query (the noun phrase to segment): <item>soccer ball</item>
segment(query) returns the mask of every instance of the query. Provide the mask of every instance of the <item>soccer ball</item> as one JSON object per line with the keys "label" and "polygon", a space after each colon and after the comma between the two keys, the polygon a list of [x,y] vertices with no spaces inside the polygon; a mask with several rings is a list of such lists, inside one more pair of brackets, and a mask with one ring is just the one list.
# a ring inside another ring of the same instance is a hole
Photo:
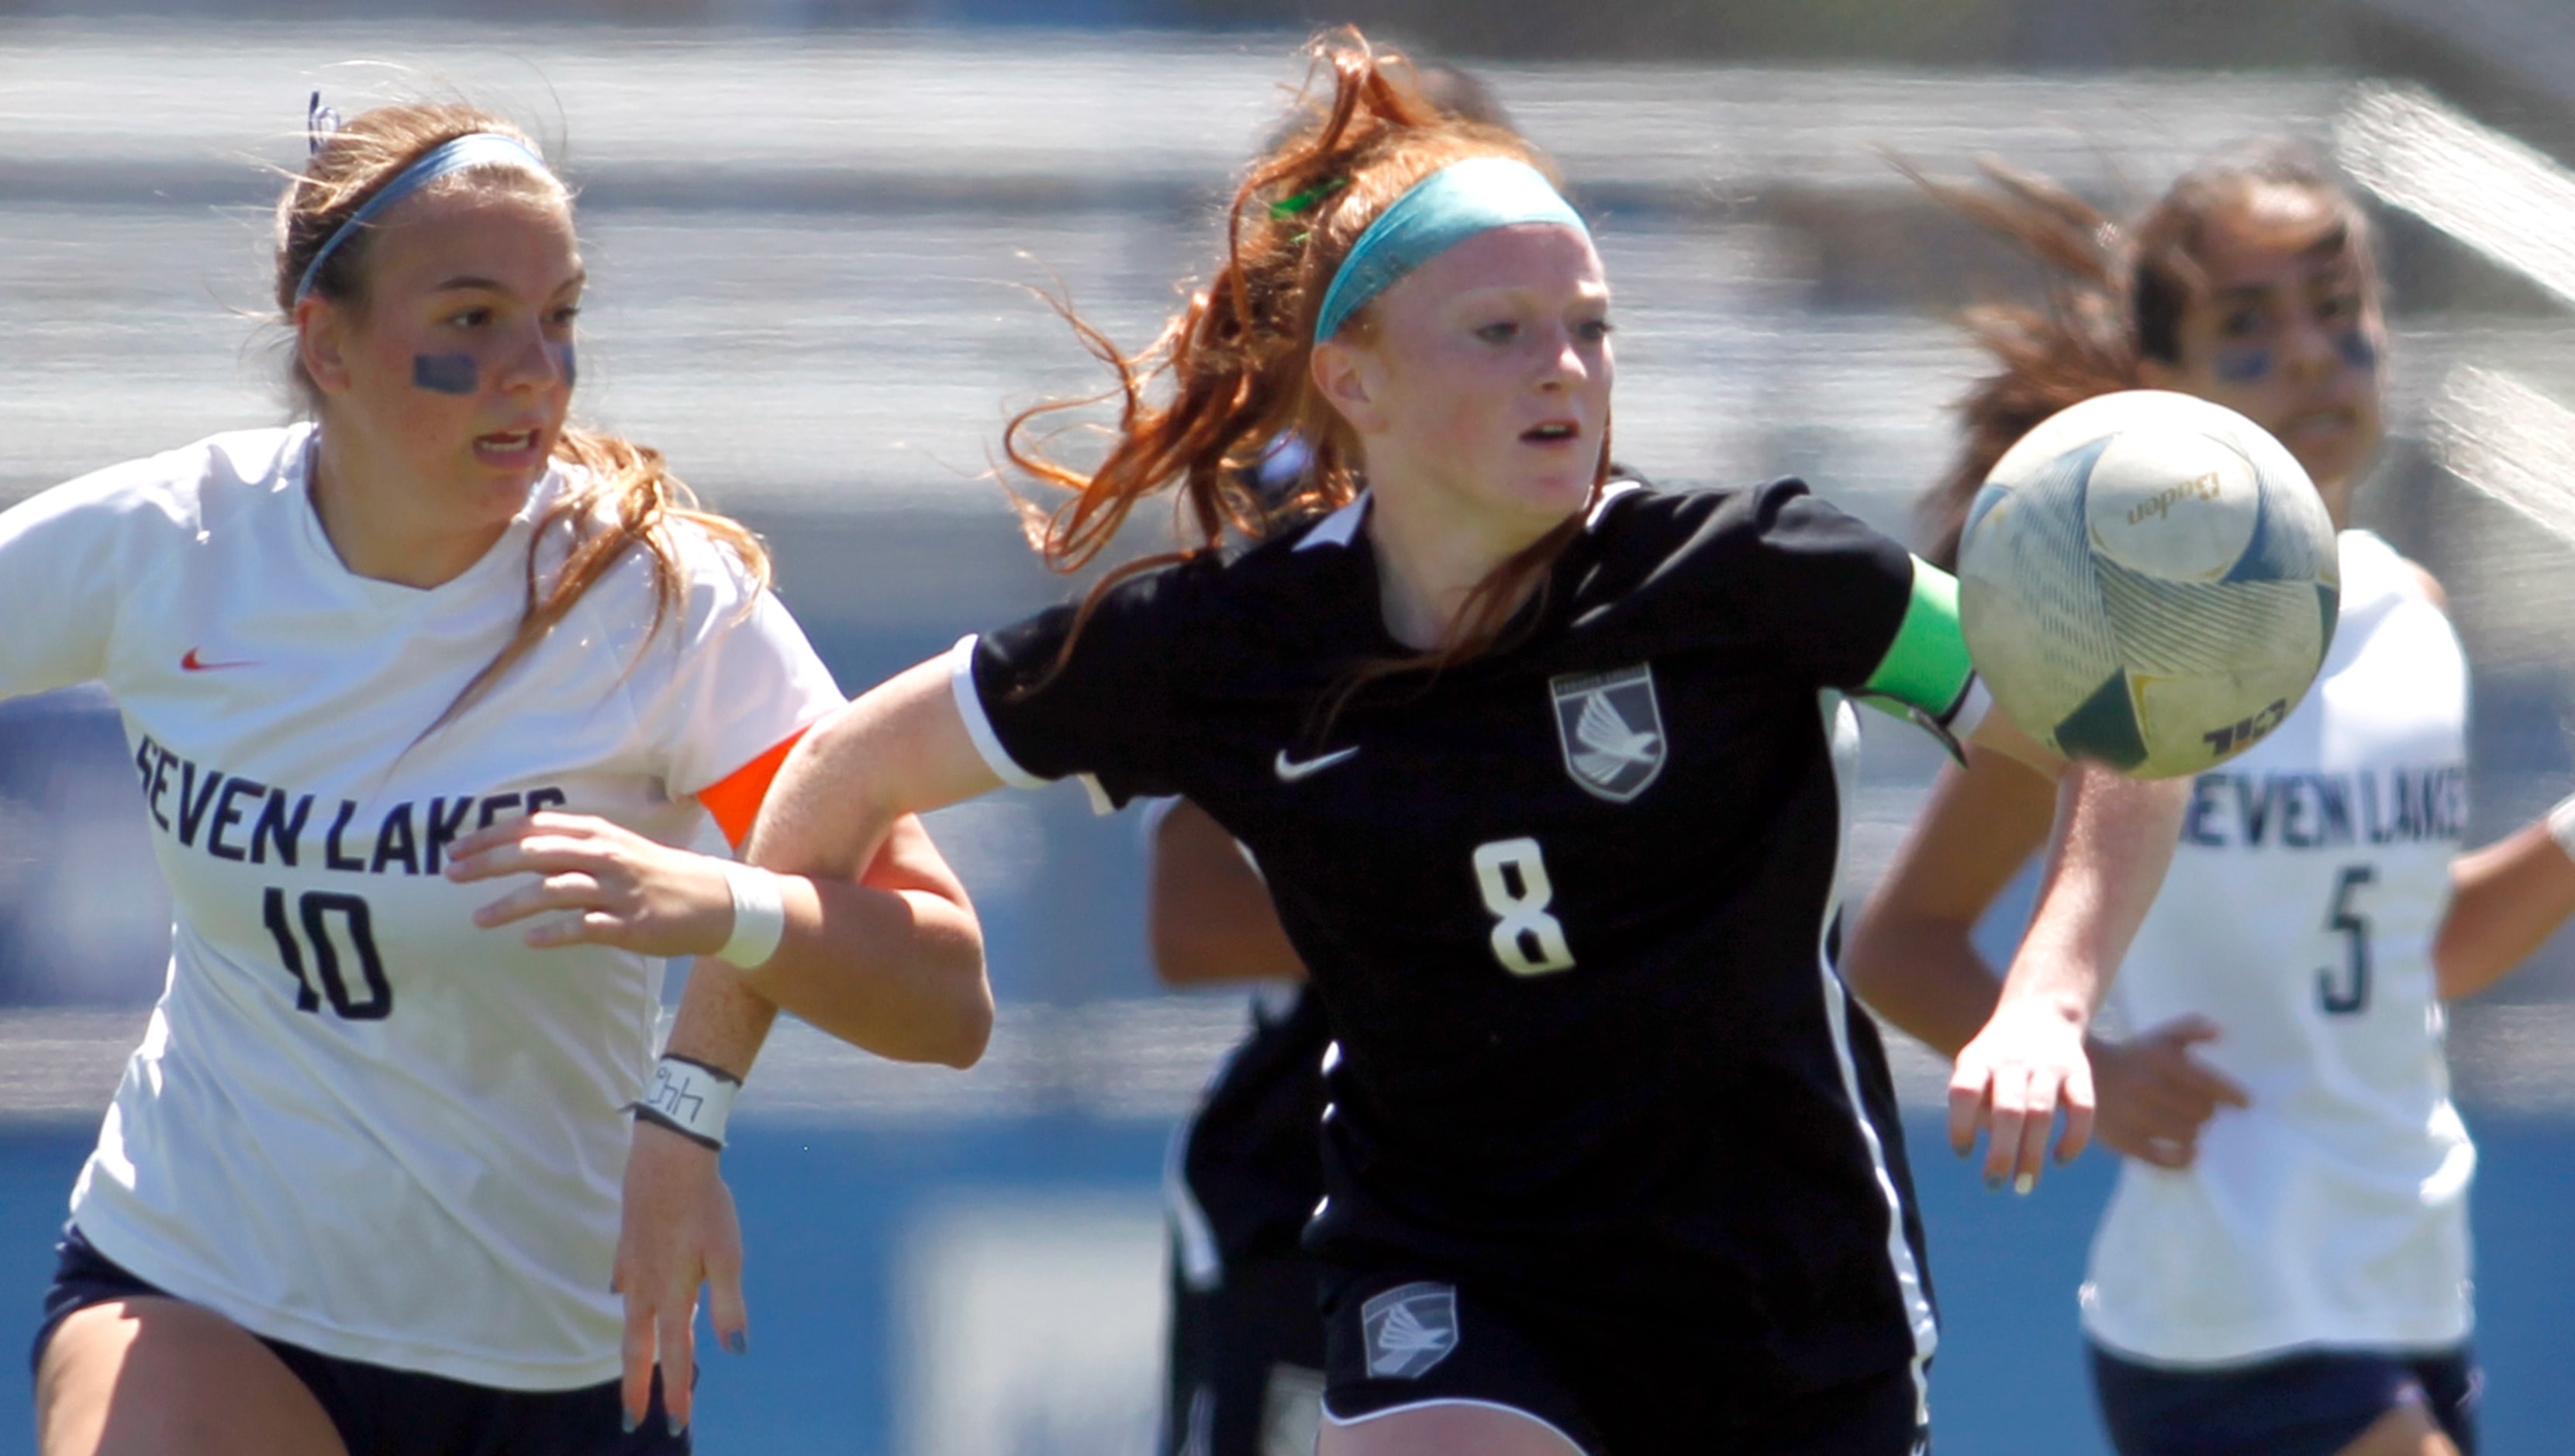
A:
{"label": "soccer ball", "polygon": [[2302,698],[2322,664],[2338,618],[2339,578],[2334,526],[2304,471],[2284,447],[2242,415],[2192,396],[2136,390],[2094,398],[2048,418],[2001,457],[1971,504],[1959,549],[1960,616],[1969,652],[1999,707],[2051,748],[2145,778],[2201,771],[2246,749],[2276,727]]}

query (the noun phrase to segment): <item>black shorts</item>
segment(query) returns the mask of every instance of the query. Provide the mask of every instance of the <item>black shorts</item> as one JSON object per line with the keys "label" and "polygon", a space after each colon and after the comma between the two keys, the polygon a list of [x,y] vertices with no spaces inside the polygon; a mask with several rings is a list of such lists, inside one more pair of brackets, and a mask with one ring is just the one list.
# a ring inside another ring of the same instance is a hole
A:
{"label": "black shorts", "polygon": [[1770,1456],[1927,1456],[1931,1448],[1919,1371],[1913,1363],[1815,1392],[1794,1395],[1728,1380],[1693,1343],[1622,1313],[1494,1297],[1490,1292],[1390,1273],[1338,1276],[1326,1303],[1325,1421],[1344,1426],[1423,1404],[1466,1403],[1507,1407],[1548,1425],[1591,1456],[1651,1456],[1674,1451],[1745,1451]]}
{"label": "black shorts", "polygon": [[[625,1433],[618,1381],[563,1391],[524,1391],[495,1388],[335,1357],[282,1341],[259,1337],[314,1394],[353,1456],[688,1456],[692,1438],[668,1431],[657,1371],[649,1416],[634,1433]],[[64,1320],[81,1309],[135,1297],[172,1297],[101,1255],[76,1229],[67,1226],[30,1354],[31,1371],[40,1363],[49,1338]]]}
{"label": "black shorts", "polygon": [[1256,1259],[1224,1269],[1224,1283],[1211,1291],[1188,1288],[1175,1267],[1163,1449],[1164,1456],[1311,1456],[1322,1387],[1324,1332],[1318,1304],[1318,1271],[1311,1261],[1293,1256]]}
{"label": "black shorts", "polygon": [[2400,1404],[2419,1404],[2465,1456],[2477,1452],[2475,1411],[2481,1378],[2467,1346],[2436,1352],[2310,1351],[2244,1365],[2194,1369],[2147,1365],[2113,1355],[2092,1345],[2091,1364],[2100,1407],[2114,1447],[2121,1456],[2333,1456]]}

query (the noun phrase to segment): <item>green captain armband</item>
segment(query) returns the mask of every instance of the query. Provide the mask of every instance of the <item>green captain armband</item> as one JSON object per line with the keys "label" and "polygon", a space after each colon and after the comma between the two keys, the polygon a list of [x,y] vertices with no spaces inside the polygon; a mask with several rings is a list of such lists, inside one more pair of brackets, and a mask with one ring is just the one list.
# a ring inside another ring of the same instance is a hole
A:
{"label": "green captain armband", "polygon": [[1942,738],[1956,752],[1951,732],[1957,722],[1969,698],[1975,675],[1959,624],[1958,587],[1954,577],[1913,557],[1911,596],[1893,641],[1856,696],[1891,714],[1912,719]]}

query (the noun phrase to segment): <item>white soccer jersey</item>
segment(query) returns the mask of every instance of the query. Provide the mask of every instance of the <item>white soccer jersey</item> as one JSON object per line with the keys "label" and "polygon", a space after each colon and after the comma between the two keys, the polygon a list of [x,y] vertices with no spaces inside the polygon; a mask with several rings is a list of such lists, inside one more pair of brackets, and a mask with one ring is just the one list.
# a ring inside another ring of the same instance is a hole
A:
{"label": "white soccer jersey", "polygon": [[2188,1011],[2208,1016],[2223,1034],[2196,1052],[2251,1093],[2249,1109],[2222,1108],[2204,1130],[2192,1169],[2172,1172],[2128,1160],[2097,1236],[2082,1299],[2087,1332],[2115,1354],[2171,1364],[2218,1364],[2304,1346],[2403,1348],[2452,1345],[2469,1332],[2467,1189],[2476,1155],[2450,1099],[2430,945],[2449,898],[2448,864],[2460,848],[2466,813],[2466,663],[2449,624],[2396,553],[2370,533],[2341,535],[2342,609],[2330,656],[2311,695],[2261,745],[2196,781],[2173,866],[2113,990],[2128,1027],[2141,1031]]}
{"label": "white soccer jersey", "polygon": [[841,702],[827,671],[773,598],[750,599],[734,559],[695,532],[680,532],[690,583],[682,610],[647,644],[653,606],[649,560],[631,553],[467,714],[423,734],[512,634],[521,611],[533,514],[568,485],[559,469],[483,561],[427,592],[351,575],[324,536],[306,493],[309,426],[230,434],[81,479],[0,514],[0,697],[102,679],[120,704],[158,856],[178,906],[171,975],[71,1199],[74,1221],[108,1258],[263,1335],[354,1359],[512,1389],[564,1389],[614,1378],[623,1318],[610,1286],[631,1103],[648,1074],[662,962],[599,946],[530,951],[520,925],[478,930],[470,912],[524,880],[455,884],[441,876],[446,846],[479,827],[549,806],[602,815],[666,842],[688,842],[707,822],[697,797]]}

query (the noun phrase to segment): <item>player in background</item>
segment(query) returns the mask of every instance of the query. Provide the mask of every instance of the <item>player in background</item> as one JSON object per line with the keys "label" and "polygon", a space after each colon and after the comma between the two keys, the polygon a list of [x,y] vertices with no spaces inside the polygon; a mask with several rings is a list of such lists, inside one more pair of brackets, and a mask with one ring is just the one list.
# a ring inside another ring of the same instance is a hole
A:
{"label": "player in background", "polygon": [[[1168,985],[1253,982],[1250,1033],[1223,1061],[1192,1114],[1176,1132],[1164,1182],[1172,1253],[1163,1450],[1166,1456],[1306,1456],[1313,1450],[1322,1383],[1323,1325],[1316,1303],[1320,1269],[1300,1250],[1300,1233],[1324,1194],[1316,1136],[1326,1099],[1320,1065],[1329,1042],[1323,1012],[1249,856],[1204,810],[1182,799],[1157,799],[1149,810],[1149,941],[1157,972]],[[1261,508],[1253,535],[1268,537],[1302,522],[1293,508],[1311,456],[1290,434],[1260,455],[1242,476]],[[1452,66],[1415,61],[1412,73],[1425,101],[1451,116],[1508,129],[1508,117],[1478,77]]]}
{"label": "player in background", "polygon": [[[2103,1414],[2121,1456],[2442,1456],[2475,1450],[2466,1203],[2475,1152],[2448,1097],[2440,1002],[2487,986],[2520,962],[2575,908],[2575,806],[2465,855],[2467,668],[2431,576],[2349,521],[2352,493],[2381,439],[2387,338],[2371,225],[2349,197],[2298,150],[2273,146],[2187,174],[2134,225],[2121,228],[2049,182],[1996,167],[1990,189],[1926,182],[1945,200],[2071,276],[2047,311],[1990,309],[1971,316],[1978,340],[2002,365],[1965,400],[1966,448],[1922,513],[1935,561],[1954,553],[1965,506],[2001,452],[2043,416],[2095,394],[2140,386],[2182,391],[2235,409],[2276,435],[2305,466],[2342,534],[2340,622],[2318,682],[2291,717],[2258,746],[2195,781],[2172,868],[2114,989],[2130,1037],[2092,1045],[2103,1139],[2128,1158],[2096,1241],[2081,1304]],[[1964,769],[1948,769],[1851,937],[1850,982],[1877,1011],[1940,1050],[1961,1046],[1991,1009],[1997,982],[1969,941],[1972,927],[2048,832],[2051,786],[2012,759],[1971,746]]]}
{"label": "player in background", "polygon": [[[549,1456],[686,1451],[690,1352],[668,1348],[669,1388],[621,1416],[617,1234],[632,1107],[648,1099],[703,1132],[720,1089],[683,1097],[697,1068],[653,1064],[662,954],[757,945],[760,906],[737,913],[731,863],[679,850],[712,818],[738,839],[794,736],[842,703],[827,672],[772,595],[758,539],[692,503],[655,452],[567,426],[583,273],[568,191],[519,130],[461,105],[390,105],[314,131],[311,159],[278,204],[275,293],[303,423],[227,434],[81,478],[0,514],[0,696],[102,680],[119,702],[177,920],[170,977],[78,1183],[32,1356],[44,1456],[366,1456],[490,1451]],[[990,1023],[978,930],[961,888],[913,822],[844,891],[879,916],[846,942],[854,967],[886,988],[882,1017],[843,1017],[840,1032],[895,1055],[971,1062]],[[730,1225],[730,1196],[707,1185],[704,1216]],[[739,1301],[716,1310],[716,1327],[740,1348]],[[700,939],[659,934],[682,911]]]}
{"label": "player in background", "polygon": [[1164,1456],[1261,1456],[1313,1450],[1322,1383],[1324,1327],[1317,1308],[1318,1270],[1299,1248],[1299,1236],[1323,1193],[1317,1133],[1326,1099],[1320,1067],[1329,1038],[1322,1008],[1253,866],[1221,824],[1188,800],[1162,799],[1150,819],[1149,937],[1158,975],[1175,987],[1253,980],[1252,1031],[1229,1054],[1175,1138],[1165,1173],[1172,1311],[1166,1370]]}
{"label": "player in background", "polygon": [[[1322,1155],[1328,1199],[1306,1241],[1331,1268],[1322,1456],[1710,1449],[1907,1454],[1927,1442],[1921,1374],[1935,1336],[1894,1105],[1880,1048],[1831,968],[1842,787],[1856,732],[1842,695],[1873,694],[1962,729],[1976,701],[1945,578],[1788,482],[1734,492],[1606,491],[1611,370],[1605,284],[1587,232],[1517,136],[1443,116],[1353,35],[1321,45],[1319,121],[1256,163],[1235,198],[1224,260],[1145,360],[1118,359],[1123,418],[1095,473],[1050,462],[1013,430],[1014,462],[1074,493],[1047,532],[1050,560],[1080,564],[1150,495],[1178,488],[1199,549],[1115,572],[1083,602],[976,639],[879,687],[800,741],[754,831],[750,853],[780,875],[788,929],[772,960],[692,978],[672,1046],[740,1074],[774,1011],[851,954],[850,923],[801,874],[869,857],[898,815],[998,788],[1081,774],[1108,800],[1181,792],[1252,850],[1336,1037]],[[2179,794],[2092,771],[2066,774],[2066,831],[2032,939],[1991,1026],[1961,1058],[1961,1117],[1990,1116],[1996,1176],[2036,1176],[2055,1102],[2089,1105],[2078,1034],[2170,845]],[[657,1296],[684,1305],[697,1291],[712,1151],[639,1127],[627,1208],[630,1239],[657,1249]],[[1247,509],[1234,473],[1290,430],[1315,450],[1307,493],[1329,515],[1235,558],[1215,548]]]}

